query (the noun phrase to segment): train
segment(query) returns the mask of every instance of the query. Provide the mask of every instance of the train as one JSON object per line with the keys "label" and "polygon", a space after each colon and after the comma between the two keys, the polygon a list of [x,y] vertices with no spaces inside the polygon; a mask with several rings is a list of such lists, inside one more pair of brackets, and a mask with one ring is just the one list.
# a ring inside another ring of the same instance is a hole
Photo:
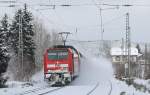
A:
{"label": "train", "polygon": [[44,54],[44,79],[50,83],[50,84],[55,86],[58,85],[66,85],[68,84],[77,77],[79,76],[80,68],[81,61],[80,61],[82,56],[80,52],[72,46],[57,45],[55,46],[54,46],[50,48],[46,49],[45,53]]}

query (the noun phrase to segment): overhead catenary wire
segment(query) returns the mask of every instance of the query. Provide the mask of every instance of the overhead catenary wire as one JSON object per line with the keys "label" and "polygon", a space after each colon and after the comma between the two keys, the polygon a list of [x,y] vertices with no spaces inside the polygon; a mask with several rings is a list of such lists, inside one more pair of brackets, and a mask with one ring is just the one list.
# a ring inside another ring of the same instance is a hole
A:
{"label": "overhead catenary wire", "polygon": [[103,26],[105,26],[111,23],[124,17],[125,15],[124,13],[123,15],[115,17],[116,18],[113,18],[110,20],[104,23]]}
{"label": "overhead catenary wire", "polygon": [[[52,24],[53,23],[54,25],[53,21],[49,20],[50,19],[46,16],[44,15],[46,14],[44,14],[39,10],[41,9],[33,9],[35,10],[38,12],[40,12],[40,15],[45,17],[46,17],[49,22],[47,22]],[[116,18],[117,19],[112,19],[112,22],[111,20],[105,23],[103,23],[103,26],[107,25],[116,20],[118,19]],[[87,28],[92,27],[90,28],[95,27],[101,27],[98,25],[93,26],[95,25],[91,26],[85,26],[86,29]],[[58,15],[54,9],[54,13],[55,12],[57,17],[58,17],[59,20],[61,20],[63,19],[59,16]],[[84,27],[76,27],[79,29],[84,28]],[[64,26],[68,28],[68,27],[72,27],[70,26],[66,26],[66,25]],[[31,7],[32,9],[35,7],[30,6],[28,7]],[[76,28],[75,26],[74,28]],[[43,10],[44,10],[44,9],[43,8]],[[64,23],[63,22],[63,24],[64,24]]]}
{"label": "overhead catenary wire", "polygon": [[[98,44],[100,44],[99,51],[102,52],[103,48],[103,31],[104,33],[103,22],[102,11],[101,4],[99,7],[96,3],[95,0],[92,0],[92,1],[97,8],[99,9],[100,15],[100,24],[101,30],[100,28],[101,36],[101,42]],[[103,54],[101,53],[100,53],[101,55]]]}
{"label": "overhead catenary wire", "polygon": [[142,4],[144,5],[140,4],[142,5],[138,4],[110,4],[104,3],[100,4],[94,3],[96,4],[41,4],[38,6],[48,6],[46,7],[51,6],[56,6],[69,7],[74,6],[72,7],[86,6],[96,6],[100,8],[99,6],[109,6],[122,7],[150,7],[150,5],[146,4],[148,5],[144,4],[146,5]]}
{"label": "overhead catenary wire", "polygon": [[11,0],[1,0],[0,3],[16,3],[16,1],[14,0],[15,1]]}
{"label": "overhead catenary wire", "polygon": [[[71,33],[77,33],[75,34],[79,33],[75,31],[77,29],[77,30],[81,32],[81,30],[86,29],[91,29],[100,28],[100,25],[91,25],[79,26],[81,27],[77,26],[79,27],[75,26],[70,26],[64,25],[64,27],[68,28],[67,29],[70,28],[68,29],[73,29],[74,31],[74,32]],[[111,19],[111,20],[108,21],[103,23],[103,27],[105,27],[110,24],[123,18],[124,18],[125,14],[121,15]]]}
{"label": "overhead catenary wire", "polygon": [[[124,2],[120,4],[116,4],[104,3],[98,3],[94,0],[91,0],[93,3],[94,4],[90,3],[74,4],[68,3],[60,4],[56,4],[56,2],[53,3],[55,4],[50,4],[44,3],[46,4],[42,3],[44,4],[28,4],[28,6],[36,7],[37,6],[38,7],[39,6],[43,7],[41,6],[45,7],[43,6],[48,7],[55,7],[59,6],[64,7],[69,7],[74,6],[72,7],[86,6],[97,6],[99,8],[102,6],[108,6],[123,7],[150,7],[150,4],[130,4],[129,2],[125,3]],[[26,2],[22,2],[19,0],[11,1],[13,0],[9,1],[10,0],[6,1],[0,1],[0,3],[9,4],[5,6],[1,6],[4,7],[13,7],[20,6],[20,5],[25,3]]]}
{"label": "overhead catenary wire", "polygon": [[[48,21],[48,23],[52,24],[52,25],[58,26],[58,24],[57,25],[40,11],[41,9],[36,9],[33,6],[27,6],[32,9],[35,10],[36,12],[38,12],[39,15],[41,15],[42,18],[44,16],[45,18],[47,18]],[[21,6],[20,4],[19,6],[13,6],[12,8],[15,8],[15,10],[17,10],[17,7]],[[27,22],[22,18],[24,21]],[[57,18],[60,18],[57,16]],[[4,6],[3,6],[4,7]],[[8,7],[8,6],[7,6]],[[55,12],[56,13],[56,12]],[[57,14],[56,14],[57,15]],[[12,19],[11,19],[12,20]],[[63,25],[63,24],[62,25]]]}
{"label": "overhead catenary wire", "polygon": [[[104,55],[102,54],[103,49],[105,48],[103,47],[104,43],[103,40],[105,40],[103,39],[103,33],[104,33],[104,26],[103,26],[103,14],[102,13],[103,10],[114,9],[114,8],[107,8],[107,9],[103,9],[102,6],[103,3],[100,3],[100,5],[98,6],[97,3],[95,2],[95,0],[92,0],[93,3],[94,3],[94,5],[99,9],[99,12],[100,12],[100,27],[102,28],[100,29],[101,31],[100,32],[101,32],[101,42],[100,42],[100,49],[99,49],[101,53],[99,54]],[[103,2],[101,1],[101,2]],[[118,7],[117,7],[118,8]],[[116,8],[115,9],[116,9]]]}
{"label": "overhead catenary wire", "polygon": [[[103,26],[107,26],[107,25],[112,23],[113,22],[123,18],[125,15],[124,13],[123,15],[122,15],[115,17],[108,21],[103,23]],[[97,27],[100,27],[100,25],[87,25],[86,26],[76,27],[79,29],[86,28],[95,27],[93,28]],[[76,28],[75,26],[71,26],[69,27]]]}

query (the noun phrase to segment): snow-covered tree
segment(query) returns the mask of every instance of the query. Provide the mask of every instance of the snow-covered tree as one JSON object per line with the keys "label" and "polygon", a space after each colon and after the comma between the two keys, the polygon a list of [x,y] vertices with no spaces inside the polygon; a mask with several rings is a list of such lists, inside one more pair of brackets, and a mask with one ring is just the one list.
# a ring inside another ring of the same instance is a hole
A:
{"label": "snow-covered tree", "polygon": [[15,53],[17,54],[19,49],[18,50],[19,44],[19,29],[20,25],[19,27],[20,23],[19,19],[20,20],[19,18],[22,13],[22,10],[20,9],[16,12],[13,22],[12,20],[12,24],[10,30],[10,31],[11,45]]}
{"label": "snow-covered tree", "polygon": [[21,27],[22,32],[22,36],[23,50],[24,55],[26,55],[32,57],[34,60],[34,54],[35,46],[33,38],[34,34],[32,22],[33,18],[32,14],[27,10],[26,5],[24,9],[25,10],[18,10],[15,16],[14,20],[12,24],[11,30],[12,46],[16,54],[18,54],[19,48],[19,31],[20,31],[19,27]]}
{"label": "snow-covered tree", "polygon": [[31,58],[32,58],[33,63],[34,61],[34,56],[35,52],[34,54],[35,47],[35,43],[33,38],[35,33],[34,34],[33,21],[32,23],[33,18],[32,14],[28,11],[26,5],[25,6],[25,7],[23,11],[22,28],[23,26],[22,30],[23,34],[23,44],[24,48],[23,46],[24,50],[24,54],[30,57]]}
{"label": "snow-covered tree", "polygon": [[39,67],[42,67],[43,66],[42,62],[43,64],[43,55],[46,49],[54,45],[62,43],[61,42],[59,38],[59,34],[58,36],[57,30],[51,29],[53,30],[48,31],[46,30],[41,20],[37,19],[34,21],[34,26],[35,36],[34,38],[36,43],[35,62]]}
{"label": "snow-covered tree", "polygon": [[6,72],[6,71],[8,64],[9,59],[8,48],[8,40],[7,42],[8,38],[7,36],[9,32],[9,29],[8,18],[6,14],[5,14],[2,20],[1,19],[0,33],[0,74]]}
{"label": "snow-covered tree", "polygon": [[[33,19],[32,13],[30,13],[27,9],[26,4],[24,8],[25,9],[19,9],[16,13],[10,29],[10,35],[11,41],[11,45],[15,54],[18,59],[16,59],[16,64],[18,64],[18,72],[24,72],[16,75],[20,76],[19,80],[21,80],[25,78],[27,76],[23,76],[26,74],[24,73],[29,73],[26,75],[30,75],[29,72],[32,73],[34,66],[35,61],[34,58],[35,52],[34,54],[35,47],[35,43],[33,38],[34,36],[33,21],[32,23]],[[19,53],[22,48],[23,50],[23,60],[22,57]],[[19,38],[22,36],[22,39]],[[18,46],[21,45],[22,47]],[[22,62],[23,61],[23,64]]]}
{"label": "snow-covered tree", "polygon": [[9,60],[10,58],[9,59],[8,46],[8,39],[9,29],[8,18],[6,14],[5,14],[1,21],[0,32],[0,86],[4,85],[5,81],[6,81],[3,77],[3,73],[5,73],[7,69]]}

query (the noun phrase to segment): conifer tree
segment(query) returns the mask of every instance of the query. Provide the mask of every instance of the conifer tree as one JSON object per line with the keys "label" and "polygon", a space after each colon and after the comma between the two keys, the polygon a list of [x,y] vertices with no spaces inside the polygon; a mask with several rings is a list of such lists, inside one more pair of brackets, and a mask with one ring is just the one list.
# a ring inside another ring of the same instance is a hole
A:
{"label": "conifer tree", "polygon": [[11,42],[11,47],[12,47],[16,55],[17,53],[18,55],[19,47],[19,30],[20,32],[19,28],[21,24],[20,22],[20,18],[22,13],[22,10],[20,9],[16,12],[13,22],[12,20],[12,24],[10,30],[10,37],[11,41],[10,44]]}
{"label": "conifer tree", "polygon": [[23,11],[23,18],[22,22],[23,28],[22,27],[23,31],[22,29],[23,35],[23,42],[24,50],[24,54],[34,59],[34,53],[35,47],[35,43],[33,39],[34,33],[33,24],[32,20],[33,20],[32,14],[27,10],[27,7],[25,3],[25,7]]}
{"label": "conifer tree", "polygon": [[[11,34],[12,46],[16,54],[18,54],[19,48],[19,34],[21,28],[22,30],[22,35],[20,35],[21,36],[22,36],[23,52],[24,56],[27,56],[33,59],[32,61],[34,61],[34,56],[35,44],[33,39],[34,33],[33,25],[32,22],[33,18],[32,15],[27,9],[26,4],[25,7],[22,11],[21,9],[17,11],[17,14],[16,12],[15,17],[10,30],[11,30]],[[20,28],[18,27],[23,26]]]}
{"label": "conifer tree", "polygon": [[8,37],[9,29],[8,18],[6,14],[5,14],[1,21],[0,32],[0,74],[6,72],[9,60],[8,45]]}
{"label": "conifer tree", "polygon": [[19,9],[16,13],[10,29],[11,46],[12,47],[14,52],[16,56],[15,58],[17,66],[17,70],[18,72],[16,77],[20,77],[15,79],[20,80],[28,80],[30,76],[33,73],[35,65],[34,62],[35,64],[34,56],[35,52],[34,54],[35,48],[35,43],[33,37],[34,39],[34,35],[33,20],[32,22],[33,18],[32,13],[31,13],[27,10],[26,3],[24,9]]}

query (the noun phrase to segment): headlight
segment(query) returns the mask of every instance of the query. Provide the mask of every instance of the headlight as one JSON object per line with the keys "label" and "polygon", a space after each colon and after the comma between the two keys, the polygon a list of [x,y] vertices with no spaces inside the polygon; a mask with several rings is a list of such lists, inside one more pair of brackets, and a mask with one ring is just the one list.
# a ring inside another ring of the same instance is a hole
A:
{"label": "headlight", "polygon": [[68,70],[68,67],[63,67],[63,70]]}
{"label": "headlight", "polygon": [[62,69],[63,72],[68,72],[68,67],[63,67],[63,71]]}
{"label": "headlight", "polygon": [[60,64],[60,67],[68,67],[68,64]]}
{"label": "headlight", "polygon": [[52,75],[50,74],[46,74],[45,77],[48,78]]}
{"label": "headlight", "polygon": [[58,67],[63,67],[61,68],[67,67],[68,68],[69,67],[68,64],[47,64],[47,68]]}

